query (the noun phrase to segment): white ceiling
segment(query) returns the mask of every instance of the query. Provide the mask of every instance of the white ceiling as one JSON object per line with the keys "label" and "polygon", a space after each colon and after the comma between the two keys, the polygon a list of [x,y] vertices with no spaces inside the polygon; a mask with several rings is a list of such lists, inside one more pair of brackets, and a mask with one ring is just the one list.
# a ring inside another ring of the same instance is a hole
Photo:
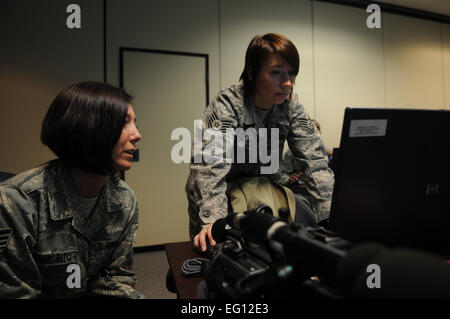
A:
{"label": "white ceiling", "polygon": [[450,16],[450,0],[376,0],[373,2],[385,3],[394,5],[399,6],[411,8],[424,11]]}

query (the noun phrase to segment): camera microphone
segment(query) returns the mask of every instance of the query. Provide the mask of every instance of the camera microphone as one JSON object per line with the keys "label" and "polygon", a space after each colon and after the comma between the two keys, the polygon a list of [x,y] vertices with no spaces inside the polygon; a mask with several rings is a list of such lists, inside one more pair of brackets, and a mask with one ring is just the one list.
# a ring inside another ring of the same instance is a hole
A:
{"label": "camera microphone", "polygon": [[241,221],[245,216],[244,214],[240,213],[232,213],[223,218],[217,220],[213,225],[211,230],[212,236],[216,242],[223,242],[226,238],[227,235],[235,229],[240,229],[240,225]]}
{"label": "camera microphone", "polygon": [[212,227],[212,237],[218,242],[224,241],[227,233],[234,230],[243,230],[249,233],[253,239],[257,239],[266,238],[270,240],[273,235],[275,234],[279,227],[288,226],[287,223],[274,218],[271,208],[263,204],[259,204],[255,208],[244,213],[232,213],[223,218],[217,220]]}
{"label": "camera microphone", "polygon": [[212,236],[216,242],[223,242],[226,236],[227,221],[226,218],[223,218],[219,219],[213,224],[211,232]]}

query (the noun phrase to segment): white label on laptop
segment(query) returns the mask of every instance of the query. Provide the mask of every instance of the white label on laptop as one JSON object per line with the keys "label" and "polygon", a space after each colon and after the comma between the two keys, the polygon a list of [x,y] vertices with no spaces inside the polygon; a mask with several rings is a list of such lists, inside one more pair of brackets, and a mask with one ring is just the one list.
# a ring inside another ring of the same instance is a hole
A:
{"label": "white label on laptop", "polygon": [[371,119],[367,120],[351,120],[350,127],[349,137],[364,137],[381,136],[385,136],[386,134],[387,123],[387,119]]}

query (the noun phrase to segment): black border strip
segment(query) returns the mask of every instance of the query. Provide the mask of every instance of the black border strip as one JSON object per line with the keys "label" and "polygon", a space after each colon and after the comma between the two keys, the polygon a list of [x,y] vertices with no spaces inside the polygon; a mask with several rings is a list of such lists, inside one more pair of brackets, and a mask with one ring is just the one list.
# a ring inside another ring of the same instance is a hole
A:
{"label": "black border strip", "polygon": [[318,1],[331,3],[362,8],[366,9],[368,5],[373,4],[379,5],[382,12],[386,12],[396,14],[429,20],[443,23],[450,24],[450,16],[444,15],[406,7],[374,1],[360,0],[311,0],[314,1]]}
{"label": "black border strip", "polygon": [[209,54],[198,53],[179,51],[174,51],[153,49],[149,49],[128,47],[119,47],[119,85],[122,89],[124,87],[124,83],[123,75],[124,77],[123,56],[125,51],[141,52],[148,53],[164,54],[173,55],[187,56],[200,57],[205,59],[205,87],[206,103],[205,108],[209,103]]}

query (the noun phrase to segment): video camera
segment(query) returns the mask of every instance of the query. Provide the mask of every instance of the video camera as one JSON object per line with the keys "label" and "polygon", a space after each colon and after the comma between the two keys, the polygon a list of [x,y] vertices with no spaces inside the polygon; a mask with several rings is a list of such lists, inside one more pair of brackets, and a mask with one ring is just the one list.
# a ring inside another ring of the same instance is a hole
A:
{"label": "video camera", "polygon": [[215,247],[209,247],[209,257],[211,261],[204,269],[203,274],[212,298],[294,298],[298,297],[343,298],[342,293],[336,288],[335,267],[346,254],[346,250],[350,247],[350,243],[322,227],[312,228],[293,223],[288,221],[289,209],[280,209],[278,217],[273,216],[272,208],[261,204],[241,214],[231,214],[224,218],[219,220],[213,225],[212,234],[217,243]]}

